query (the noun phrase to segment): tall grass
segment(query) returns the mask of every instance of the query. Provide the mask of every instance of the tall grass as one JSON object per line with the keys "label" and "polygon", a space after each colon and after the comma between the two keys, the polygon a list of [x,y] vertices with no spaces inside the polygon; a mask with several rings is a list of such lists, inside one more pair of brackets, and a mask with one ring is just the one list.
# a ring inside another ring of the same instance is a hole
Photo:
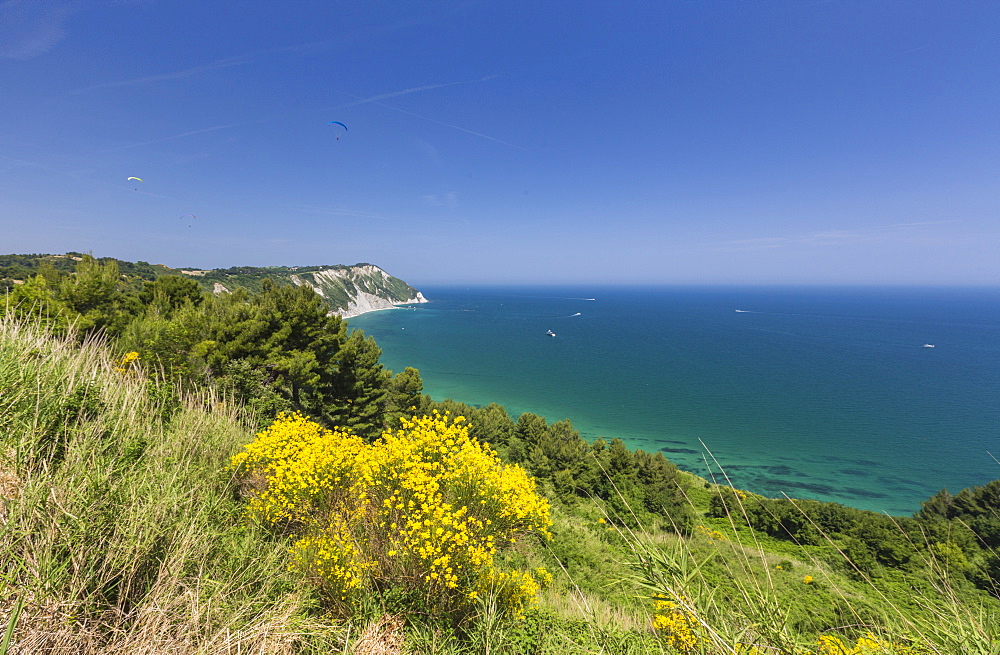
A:
{"label": "tall grass", "polygon": [[78,346],[71,338],[56,338],[35,324],[0,317],[0,468],[3,502],[0,512],[0,624],[8,629],[2,647],[9,653],[174,653],[329,652],[343,649],[341,631],[309,617],[309,599],[285,569],[286,544],[243,522],[226,469],[229,457],[251,438],[231,406],[207,392],[171,401],[163,386],[137,368],[117,372],[107,345],[95,339]]}
{"label": "tall grass", "polygon": [[[1000,607],[994,598],[962,588],[941,564],[928,554],[924,572],[871,574],[863,572],[821,527],[812,523],[825,542],[825,551],[836,553],[843,566],[832,568],[829,559],[817,556],[818,548],[788,545],[777,555],[764,541],[768,538],[750,529],[743,493],[729,486],[736,501],[717,530],[701,525],[691,539],[620,530],[632,553],[633,581],[661,606],[660,635],[678,653],[708,655],[995,655],[1000,652]],[[842,569],[854,569],[854,576],[844,576]]]}

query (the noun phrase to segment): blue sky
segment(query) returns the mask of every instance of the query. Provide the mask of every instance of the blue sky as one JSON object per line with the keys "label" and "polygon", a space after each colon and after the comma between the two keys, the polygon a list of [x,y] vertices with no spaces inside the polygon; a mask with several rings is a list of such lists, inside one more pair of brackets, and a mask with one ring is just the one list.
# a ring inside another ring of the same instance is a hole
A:
{"label": "blue sky", "polygon": [[372,262],[413,284],[534,282],[988,284],[1000,283],[1000,3],[993,1],[696,1],[312,2],[88,0],[0,0],[0,253],[77,251],[175,266],[300,265]]}

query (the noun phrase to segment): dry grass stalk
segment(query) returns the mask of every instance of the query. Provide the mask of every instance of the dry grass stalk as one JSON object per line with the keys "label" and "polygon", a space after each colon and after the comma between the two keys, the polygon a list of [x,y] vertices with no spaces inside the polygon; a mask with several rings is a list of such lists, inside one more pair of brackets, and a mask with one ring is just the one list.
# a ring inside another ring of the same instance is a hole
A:
{"label": "dry grass stalk", "polygon": [[[175,599],[173,605],[159,606],[153,601],[137,611],[133,621],[109,611],[102,620],[83,622],[74,619],[74,606],[66,603],[53,603],[46,606],[27,606],[19,622],[8,655],[48,654],[57,655],[131,655],[138,653],[155,655],[293,655],[302,643],[303,629],[319,627],[298,625],[294,616],[298,609],[297,598],[289,598],[287,604],[261,616],[241,630],[235,631],[225,626],[212,626],[211,608],[202,606],[195,593],[189,593],[185,599]],[[401,650],[367,650],[368,655],[397,654]],[[392,641],[382,637],[382,643]],[[5,611],[0,618],[7,619]]]}
{"label": "dry grass stalk", "polygon": [[403,621],[402,617],[396,615],[386,614],[369,623],[356,643],[353,651],[354,655],[401,655],[403,651],[404,640]]}

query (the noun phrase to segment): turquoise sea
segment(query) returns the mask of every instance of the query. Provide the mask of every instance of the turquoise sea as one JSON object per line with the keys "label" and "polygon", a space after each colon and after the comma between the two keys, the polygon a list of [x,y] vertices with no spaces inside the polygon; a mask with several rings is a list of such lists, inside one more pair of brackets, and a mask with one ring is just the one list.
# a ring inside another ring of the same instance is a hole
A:
{"label": "turquoise sea", "polygon": [[631,447],[662,452],[683,469],[719,479],[723,470],[734,486],[773,496],[820,499],[897,515],[913,513],[924,500],[944,487],[954,490],[1000,478],[1000,392],[1000,289],[908,288],[830,288],[580,287],[422,287],[429,303],[353,317],[348,324],[375,337],[383,351],[382,363],[396,372],[409,365],[420,369],[427,394],[474,404],[502,403],[514,417],[532,411],[552,421],[567,418],[588,438],[619,437]]}

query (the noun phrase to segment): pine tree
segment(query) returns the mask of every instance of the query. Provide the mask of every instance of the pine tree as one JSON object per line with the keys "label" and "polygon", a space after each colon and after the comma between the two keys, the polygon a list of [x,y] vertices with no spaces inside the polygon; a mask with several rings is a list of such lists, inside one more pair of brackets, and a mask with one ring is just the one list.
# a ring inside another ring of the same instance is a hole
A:
{"label": "pine tree", "polygon": [[336,356],[336,366],[332,373],[332,379],[327,396],[330,405],[327,409],[329,420],[338,426],[351,429],[360,436],[372,440],[379,436],[385,425],[383,418],[383,403],[387,393],[390,374],[379,362],[381,351],[372,337],[366,338],[362,331],[356,330],[351,332]]}
{"label": "pine tree", "polygon": [[421,410],[423,404],[422,387],[422,380],[417,368],[407,367],[404,370],[389,379],[387,385],[387,392],[385,396],[385,417],[386,427],[393,428],[398,424],[398,419],[403,416],[409,416]]}
{"label": "pine tree", "polygon": [[118,333],[131,318],[125,310],[123,304],[126,285],[122,282],[117,260],[108,260],[102,263],[89,255],[84,255],[77,264],[75,274],[59,277],[58,297],[68,307],[81,315],[77,327],[84,331],[103,328],[113,333]]}

